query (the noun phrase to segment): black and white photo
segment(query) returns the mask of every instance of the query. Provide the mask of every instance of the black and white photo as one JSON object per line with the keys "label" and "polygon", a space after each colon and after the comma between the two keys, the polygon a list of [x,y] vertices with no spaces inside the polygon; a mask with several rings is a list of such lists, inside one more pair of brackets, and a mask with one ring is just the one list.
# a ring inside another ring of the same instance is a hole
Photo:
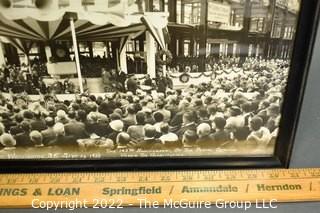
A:
{"label": "black and white photo", "polygon": [[272,158],[280,149],[289,154],[289,146],[278,140],[285,127],[280,123],[285,121],[283,114],[290,87],[289,77],[302,70],[293,69],[293,56],[298,54],[296,47],[301,8],[305,1],[297,0],[84,0],[80,1],[62,0],[0,0],[0,159],[5,160],[72,160],[143,159],[224,158]]}

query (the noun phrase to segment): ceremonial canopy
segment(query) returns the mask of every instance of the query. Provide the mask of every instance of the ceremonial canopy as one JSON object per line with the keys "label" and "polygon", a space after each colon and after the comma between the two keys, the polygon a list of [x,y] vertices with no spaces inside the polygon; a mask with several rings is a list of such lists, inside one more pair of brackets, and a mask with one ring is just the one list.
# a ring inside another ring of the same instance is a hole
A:
{"label": "ceremonial canopy", "polygon": [[[146,13],[143,9],[140,1],[128,0],[97,0],[93,1],[59,0],[2,0],[0,3],[0,41],[10,43],[27,55],[31,48],[33,42],[44,42],[48,44],[52,41],[64,41],[69,40],[73,42],[76,66],[79,81],[80,91],[83,92],[82,80],[80,68],[80,64],[77,43],[79,41],[104,41],[117,39],[119,42],[117,62],[120,65],[126,66],[124,62],[125,58],[123,51],[127,41],[138,36],[147,31],[149,32],[162,49],[166,49],[167,27],[167,20],[168,14],[164,12]],[[154,62],[149,65],[149,69],[154,67]],[[148,54],[154,57],[154,52]],[[149,61],[153,61],[152,57],[149,57]]]}
{"label": "ceremonial canopy", "polygon": [[93,9],[89,10],[81,5],[64,7],[57,5],[55,10],[52,1],[48,1],[48,9],[43,9],[30,6],[20,7],[0,8],[0,34],[2,42],[10,42],[14,45],[19,48],[23,47],[23,51],[29,50],[24,43],[27,41],[37,41],[72,40],[70,22],[70,18],[73,18],[76,35],[78,41],[104,41],[109,39],[122,38],[130,36],[134,38],[147,30],[151,32],[160,47],[165,48],[165,37],[163,33],[166,29],[167,23],[167,15],[164,13],[151,13],[135,12],[133,4],[130,5],[130,1],[120,1],[120,3],[110,8],[104,9]]}

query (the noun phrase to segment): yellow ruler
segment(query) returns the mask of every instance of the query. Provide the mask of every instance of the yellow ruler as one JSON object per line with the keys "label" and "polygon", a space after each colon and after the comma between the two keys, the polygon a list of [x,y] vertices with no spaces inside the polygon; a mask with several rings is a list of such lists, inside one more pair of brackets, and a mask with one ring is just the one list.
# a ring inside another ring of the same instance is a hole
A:
{"label": "yellow ruler", "polygon": [[120,208],[128,206],[152,207],[163,206],[176,208],[191,205],[196,206],[214,205],[241,204],[246,205],[258,203],[271,207],[277,202],[320,201],[320,169],[294,169],[284,170],[280,169],[268,170],[242,170],[220,171],[179,171],[123,172],[79,173],[2,174],[0,174],[0,207],[9,207],[57,208],[89,207],[100,208]]}

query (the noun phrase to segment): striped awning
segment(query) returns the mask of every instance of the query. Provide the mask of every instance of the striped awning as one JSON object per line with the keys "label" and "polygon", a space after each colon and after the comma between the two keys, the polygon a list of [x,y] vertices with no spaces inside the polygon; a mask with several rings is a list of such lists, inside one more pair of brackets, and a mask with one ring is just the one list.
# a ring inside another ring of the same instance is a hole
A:
{"label": "striped awning", "polygon": [[85,12],[81,11],[78,13],[66,11],[64,14],[55,15],[54,17],[42,15],[40,20],[35,17],[27,16],[21,16],[11,17],[0,11],[0,36],[7,38],[7,41],[13,40],[22,42],[29,41],[43,41],[48,42],[54,40],[71,40],[70,16],[75,17],[74,22],[77,39],[79,41],[104,41],[111,39],[126,37],[134,37],[141,34],[147,30],[151,32],[155,39],[162,48],[165,48],[165,31],[167,24],[167,13],[148,13],[127,15],[104,13]]}
{"label": "striped awning", "polygon": [[31,49],[34,42],[30,40],[24,40],[15,38],[7,37],[0,36],[0,42],[6,43],[10,43],[11,44],[18,49],[24,53],[29,53],[29,52]]}
{"label": "striped awning", "polygon": [[[27,40],[41,41],[62,40],[67,40],[71,39],[71,32],[69,20],[65,16],[53,21],[40,21],[29,17],[24,19],[12,20],[7,19],[0,14],[0,34],[1,36],[17,38]],[[146,27],[141,21],[137,23],[130,23],[124,26],[119,26],[109,23],[101,25],[97,25],[87,20],[76,19],[75,22],[75,28],[77,35],[77,40],[84,40],[88,41],[93,40],[104,40],[110,38],[121,37],[136,33],[140,31],[145,31]]]}

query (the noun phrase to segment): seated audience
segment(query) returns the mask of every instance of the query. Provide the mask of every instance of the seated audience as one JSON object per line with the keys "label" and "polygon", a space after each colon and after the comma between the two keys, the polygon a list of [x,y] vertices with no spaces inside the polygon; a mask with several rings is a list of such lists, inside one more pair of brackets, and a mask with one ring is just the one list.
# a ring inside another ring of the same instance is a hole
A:
{"label": "seated audience", "polygon": [[193,150],[197,148],[198,146],[197,144],[198,136],[196,132],[192,130],[186,130],[183,135],[182,137],[182,141],[183,147],[185,150]]}
{"label": "seated audience", "polygon": [[55,131],[56,138],[49,142],[48,145],[49,146],[67,147],[68,146],[75,146],[77,145],[76,140],[73,136],[66,136],[65,132],[65,128],[63,124],[59,122],[53,126],[54,133]]}
{"label": "seated audience", "polygon": [[198,139],[196,142],[199,147],[204,148],[212,148],[214,146],[214,142],[210,136],[211,132],[211,126],[209,124],[205,123],[201,123],[201,124],[197,126],[197,134],[199,138]]}
{"label": "seated audience", "polygon": [[31,143],[30,137],[29,135],[31,130],[31,126],[29,122],[28,121],[24,121],[21,123],[21,127],[23,131],[23,132],[16,135],[15,134],[16,146],[19,147],[28,147],[33,146],[32,141]]}
{"label": "seated audience", "polygon": [[156,150],[164,148],[160,140],[156,138],[156,136],[157,132],[155,127],[151,125],[147,124],[149,125],[145,125],[144,130],[144,139],[143,141],[138,143],[137,146],[139,148],[143,150]]}
{"label": "seated audience", "polygon": [[262,146],[263,147],[267,146],[271,139],[271,135],[269,130],[265,127],[263,125],[263,119],[257,116],[255,117],[253,117],[250,123],[250,128],[252,131],[249,135],[247,139],[248,141],[252,141],[256,143],[258,146]]}
{"label": "seated audience", "polygon": [[176,148],[181,147],[181,142],[180,144],[178,136],[175,133],[169,132],[169,127],[168,123],[162,123],[160,126],[161,135],[159,139],[165,146],[165,147],[170,149],[172,148]]}
{"label": "seated audience", "polygon": [[145,113],[141,111],[136,114],[136,120],[137,124],[128,127],[127,132],[132,140],[136,141],[140,141],[143,140],[144,136],[144,132],[145,118]]}
{"label": "seated audience", "polygon": [[[200,149],[210,150],[213,154],[221,148],[235,149],[248,153],[257,150],[272,150],[278,134],[281,115],[282,95],[285,90],[290,61],[277,59],[248,58],[241,62],[236,58],[229,57],[216,59],[209,57],[207,63],[207,69],[206,75],[213,71],[217,74],[207,83],[202,82],[198,85],[191,85],[178,89],[163,85],[160,92],[158,84],[150,84],[150,79],[140,79],[135,76],[131,77],[129,82],[122,79],[122,87],[117,90],[117,85],[111,87],[112,92],[101,95],[90,94],[88,90],[83,94],[76,94],[74,99],[66,100],[60,99],[55,95],[58,90],[72,92],[68,79],[63,86],[64,79],[56,79],[54,86],[46,86],[42,80],[43,72],[40,63],[32,68],[32,75],[28,76],[25,68],[13,65],[6,65],[0,69],[0,152],[8,150],[43,150],[61,146],[63,151],[75,152],[79,146],[83,147],[83,153],[95,150],[106,155],[119,151],[124,152],[142,152],[146,150],[177,151]],[[197,72],[198,68],[191,60],[186,64],[180,63],[168,68],[167,76],[162,79],[171,78],[172,71],[181,72]],[[109,68],[104,70],[105,80],[115,84],[117,72],[112,72]],[[144,82],[151,86],[151,90],[143,91],[143,87],[139,88],[139,81]],[[37,94],[38,99],[25,94]],[[85,66],[86,73],[90,75],[87,71],[91,66]],[[67,145],[72,148],[64,150]],[[126,90],[123,85],[127,86]]]}
{"label": "seated audience", "polygon": [[44,146],[43,142],[43,138],[41,133],[39,131],[35,130],[33,131],[31,131],[29,137],[30,135],[30,139],[31,141],[34,145],[34,147],[42,147]]}
{"label": "seated audience", "polygon": [[54,140],[55,138],[56,140],[56,134],[53,128],[55,124],[54,119],[51,117],[47,117],[46,116],[45,121],[47,128],[45,130],[41,131],[41,132],[43,139],[43,143],[44,145],[48,145],[49,142]]}

